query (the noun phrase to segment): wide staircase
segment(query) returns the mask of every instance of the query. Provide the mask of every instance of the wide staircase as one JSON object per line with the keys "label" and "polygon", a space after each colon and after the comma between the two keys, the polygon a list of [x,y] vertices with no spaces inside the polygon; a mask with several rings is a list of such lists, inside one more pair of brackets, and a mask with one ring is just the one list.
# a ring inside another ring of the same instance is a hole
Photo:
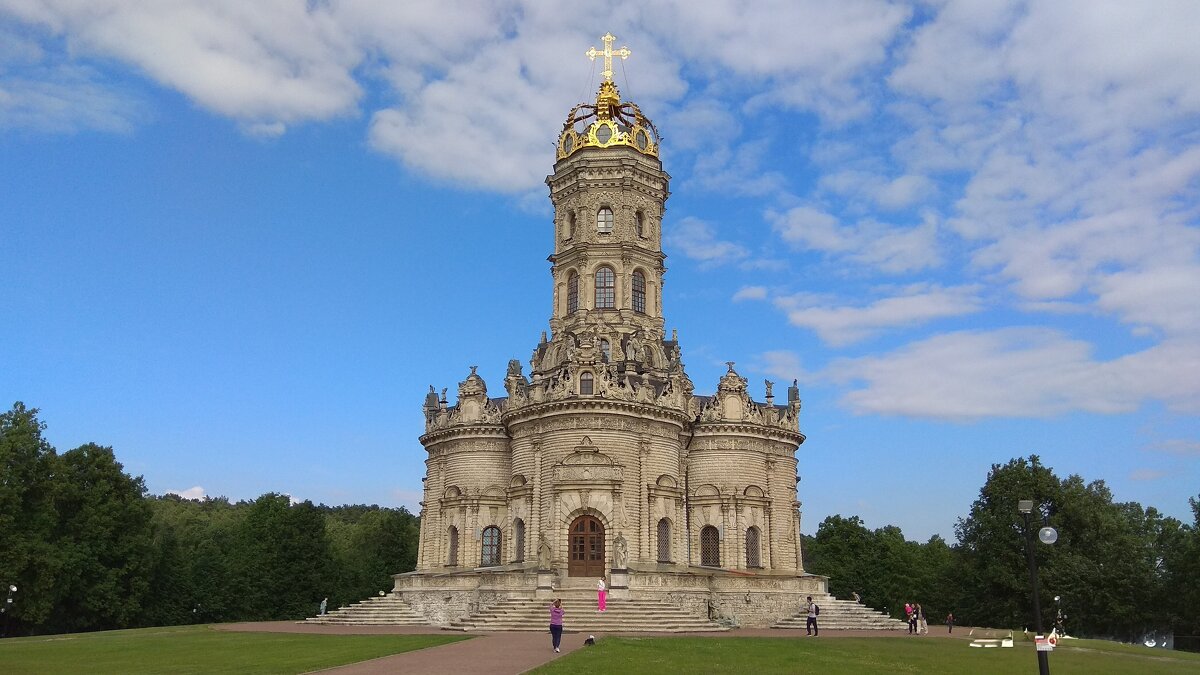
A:
{"label": "wide staircase", "polygon": [[[821,610],[818,619],[818,629],[829,630],[907,630],[908,624],[901,620],[892,618],[886,614],[854,601],[837,599],[831,596],[813,598]],[[776,622],[771,628],[805,630],[807,621],[807,613],[802,611],[796,615]]]}
{"label": "wide staircase", "polygon": [[[721,632],[729,629],[702,618],[696,617],[669,603],[650,599],[608,600],[606,612],[596,612],[595,591],[589,595],[566,592],[560,594],[564,611],[564,631],[582,633],[641,632]],[[448,629],[467,631],[548,631],[550,600],[509,598],[466,618],[452,622]]]}
{"label": "wide staircase", "polygon": [[324,615],[306,618],[307,623],[350,625],[429,625],[428,620],[416,612],[399,597],[393,594],[369,598],[363,601],[339,608]]}

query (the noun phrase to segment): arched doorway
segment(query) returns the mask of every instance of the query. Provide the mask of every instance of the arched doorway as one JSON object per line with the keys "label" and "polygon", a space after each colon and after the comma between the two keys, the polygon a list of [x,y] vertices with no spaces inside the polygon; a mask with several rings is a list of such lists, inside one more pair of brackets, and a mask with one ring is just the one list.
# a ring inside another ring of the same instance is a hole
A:
{"label": "arched doorway", "polygon": [[569,549],[568,576],[591,577],[600,577],[605,575],[605,549],[604,526],[596,517],[584,515],[573,520],[569,532]]}

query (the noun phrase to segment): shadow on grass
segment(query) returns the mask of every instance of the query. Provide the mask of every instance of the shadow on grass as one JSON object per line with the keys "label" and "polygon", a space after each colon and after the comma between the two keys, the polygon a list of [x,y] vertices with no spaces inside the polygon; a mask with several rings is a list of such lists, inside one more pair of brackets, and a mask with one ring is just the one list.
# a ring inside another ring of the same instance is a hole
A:
{"label": "shadow on grass", "polygon": [[465,635],[330,635],[217,631],[205,626],[186,626],[8,639],[0,640],[0,671],[13,675],[45,675],[86,673],[119,673],[129,675],[166,673],[206,675],[236,674],[257,675],[302,673],[468,639]]}

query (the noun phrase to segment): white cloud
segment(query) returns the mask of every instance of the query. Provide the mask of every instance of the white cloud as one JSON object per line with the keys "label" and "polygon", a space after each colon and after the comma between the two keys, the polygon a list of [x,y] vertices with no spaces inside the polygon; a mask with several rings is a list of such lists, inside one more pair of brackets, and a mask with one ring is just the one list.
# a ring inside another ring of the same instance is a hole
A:
{"label": "white cloud", "polygon": [[707,264],[718,265],[743,259],[748,256],[748,251],[739,244],[718,239],[713,225],[694,217],[689,216],[680,220],[673,226],[669,226],[664,234],[664,240],[669,246],[673,247],[687,257]]}
{"label": "white cloud", "polygon": [[793,325],[813,330],[826,343],[836,346],[843,346],[865,339],[888,328],[917,326],[937,319],[967,315],[980,311],[982,306],[974,286],[950,288],[915,286],[909,288],[902,294],[880,299],[868,305],[859,307],[834,304],[828,299],[806,294],[779,297],[775,299],[776,306],[783,310]]}
{"label": "white cloud", "polygon": [[942,261],[937,241],[938,225],[932,213],[926,213],[922,224],[914,227],[896,227],[869,218],[861,220],[854,225],[843,225],[831,214],[809,206],[799,206],[782,213],[769,211],[766,217],[780,237],[795,249],[820,251],[889,273],[906,273],[934,267]]}
{"label": "white cloud", "polygon": [[1200,312],[1188,298],[1200,292],[1200,152],[1195,131],[1200,123],[1200,56],[1188,27],[1200,24],[1200,4],[1181,2],[1146,4],[1114,2],[989,3],[946,1],[915,33],[888,81],[904,97],[890,108],[912,128],[892,145],[892,155],[911,173],[963,171],[966,179],[961,196],[946,219],[947,229],[965,238],[977,272],[997,271],[1031,307],[1043,303],[1073,303],[1130,325],[1135,335],[1194,336],[1200,326]]}
{"label": "white cloud", "polygon": [[[752,369],[778,378],[788,385],[794,380],[807,381],[812,379],[812,375],[805,370],[799,355],[792,351],[784,350],[773,350],[761,353],[756,362],[752,365]],[[776,394],[777,398],[782,398],[787,390],[782,387],[780,391]]]}
{"label": "white cloud", "polygon": [[[936,192],[936,186],[933,181],[924,175],[909,173],[889,179],[885,176],[868,171],[852,168],[836,168],[835,170],[822,176],[818,184],[822,190],[838,195],[868,202],[870,206],[880,207],[888,211],[895,211],[907,208],[928,198]],[[831,165],[837,167],[845,166],[845,157]]]}
{"label": "white cloud", "polygon": [[1144,468],[1133,470],[1129,475],[1129,479],[1133,481],[1151,481],[1160,479],[1170,475],[1166,471]]}
{"label": "white cloud", "polygon": [[762,300],[767,298],[767,288],[760,286],[745,286],[738,290],[731,299],[736,302],[746,300]]}
{"label": "white cloud", "polygon": [[195,486],[184,490],[167,490],[165,494],[170,494],[177,495],[185,499],[194,500],[203,500],[207,498],[204,488],[200,486]]}
{"label": "white cloud", "polygon": [[1092,345],[1046,328],[1009,328],[989,332],[963,331],[930,337],[884,355],[839,360],[831,365],[825,375],[852,388],[842,400],[856,412],[966,420],[991,417],[1051,417],[1075,411],[1108,414],[1132,412],[1146,401],[1161,401],[1172,409],[1184,412],[1200,410],[1200,351],[1195,344],[1166,343],[1108,361],[1094,360]]}
{"label": "white cloud", "polygon": [[135,66],[153,80],[177,90],[209,110],[243,121],[282,122],[329,119],[352,111],[362,91],[350,72],[364,56],[327,6],[315,3],[308,4],[273,0],[250,3],[227,0],[163,3],[145,3],[128,0],[90,3],[50,0],[40,3],[7,2],[7,12],[65,39],[72,55],[117,59]]}
{"label": "white cloud", "polygon": [[1152,451],[1189,457],[1200,457],[1200,441],[1192,439],[1170,439],[1150,445],[1147,449]]}

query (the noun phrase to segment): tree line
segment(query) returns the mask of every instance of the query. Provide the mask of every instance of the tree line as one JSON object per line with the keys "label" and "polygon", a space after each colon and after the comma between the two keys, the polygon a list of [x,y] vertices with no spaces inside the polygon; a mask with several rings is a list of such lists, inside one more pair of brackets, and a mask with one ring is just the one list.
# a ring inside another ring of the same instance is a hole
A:
{"label": "tree line", "polygon": [[[126,474],[110,448],[89,443],[59,454],[44,438],[38,411],[17,403],[0,418],[0,601],[9,585],[19,588],[0,616],[0,630],[9,635],[44,634],[200,622],[293,619],[314,614],[322,597],[334,608],[391,589],[390,575],[415,568],[419,519],[402,508],[316,505],[273,493],[245,502],[148,495],[142,479]],[[1047,506],[1046,520],[1060,535],[1054,545],[1033,544],[1040,571],[1043,626],[1050,627],[1061,608],[1071,635],[1137,640],[1151,631],[1171,630],[1178,636],[1200,636],[1200,501],[1191,499],[1194,522],[1186,524],[1136,503],[1116,503],[1103,481],[1086,482],[1077,475],[1059,478],[1033,456],[994,465],[969,512],[956,523],[954,545],[936,535],[923,544],[907,540],[895,525],[869,530],[858,517],[829,516],[804,543],[805,569],[830,577],[830,592],[841,598],[857,591],[865,604],[901,617],[905,601],[921,602],[933,623],[952,611],[960,624],[1018,628],[1031,625],[1032,599],[1025,557],[1026,533],[1016,504],[1023,498]]]}
{"label": "tree line", "polygon": [[172,495],[149,496],[141,478],[128,476],[110,448],[90,443],[59,454],[43,437],[44,426],[35,410],[18,403],[0,418],[0,603],[11,597],[0,616],[0,631],[8,635],[47,634],[188,623],[299,618],[315,614],[320,600],[327,597],[332,608],[391,589],[391,574],[415,569],[418,518],[405,510],[368,506],[328,506],[292,501],[286,494],[265,494],[254,500],[233,503],[224,498],[191,500]]}
{"label": "tree line", "polygon": [[[1192,497],[1193,523],[1185,523],[1133,502],[1117,503],[1102,479],[1086,483],[1078,474],[1060,478],[1035,455],[993,465],[967,516],[959,518],[955,527],[956,543],[951,545],[936,535],[923,544],[906,540],[894,525],[869,531],[858,517],[829,516],[821,523],[815,536],[806,539],[805,560],[807,571],[830,576],[830,591],[840,598],[859,592],[865,604],[902,616],[904,602],[921,602],[931,622],[940,622],[951,611],[958,623],[977,626],[1033,628],[1033,597],[1027,566],[1025,520],[1018,510],[1018,500],[1030,499],[1040,507],[1032,513],[1029,528],[1038,569],[1043,629],[1050,630],[1060,610],[1066,617],[1064,625],[1070,635],[1137,641],[1147,635],[1173,631],[1177,648],[1200,649],[1200,631],[1200,501]],[[1055,528],[1059,539],[1051,545],[1039,543],[1036,533],[1044,524]]]}

